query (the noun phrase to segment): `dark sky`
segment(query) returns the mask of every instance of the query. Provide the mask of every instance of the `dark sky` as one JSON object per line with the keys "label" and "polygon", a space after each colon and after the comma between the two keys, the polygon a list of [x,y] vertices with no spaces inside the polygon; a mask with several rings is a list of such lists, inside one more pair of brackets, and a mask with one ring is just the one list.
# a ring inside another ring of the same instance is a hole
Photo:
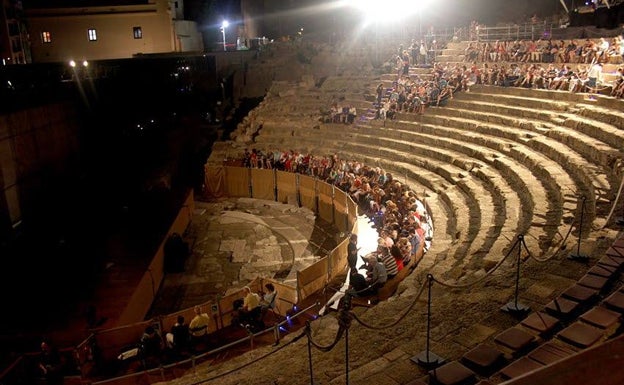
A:
{"label": "dark sky", "polygon": [[[514,22],[521,23],[534,15],[544,17],[565,12],[560,0],[413,0],[413,3],[423,7],[421,15],[424,20],[431,25],[441,22],[447,26],[461,26],[469,24],[471,20],[475,20],[483,24],[492,25],[498,22]],[[240,0],[183,0],[187,19],[196,21],[205,28],[215,23],[220,24],[220,20],[226,19],[234,22],[240,15]],[[114,4],[130,4],[145,3],[149,0],[23,0],[24,7],[51,6],[80,6]],[[335,2],[337,0],[281,0],[285,6],[291,9],[309,6],[317,6],[327,3]],[[582,3],[582,0],[563,0],[571,9],[574,2]],[[212,18],[207,17],[209,7],[212,13]],[[277,4],[280,0],[273,0]],[[319,15],[318,17],[328,17]]]}
{"label": "dark sky", "polygon": [[[471,18],[488,20],[501,19],[512,19],[534,14],[545,15],[564,10],[559,0],[436,0],[422,1],[414,0],[415,3],[424,4],[423,14],[432,13],[438,15],[461,19]],[[64,5],[69,6],[78,6],[145,3],[149,0],[23,0],[24,7],[37,7],[42,6],[51,7]],[[194,18],[206,4],[213,3],[216,10],[226,17],[231,17],[240,10],[240,0],[184,0],[185,8],[189,10],[189,18]],[[288,6],[311,5],[325,3],[329,0],[283,0]],[[575,1],[571,0],[563,0],[570,6]]]}

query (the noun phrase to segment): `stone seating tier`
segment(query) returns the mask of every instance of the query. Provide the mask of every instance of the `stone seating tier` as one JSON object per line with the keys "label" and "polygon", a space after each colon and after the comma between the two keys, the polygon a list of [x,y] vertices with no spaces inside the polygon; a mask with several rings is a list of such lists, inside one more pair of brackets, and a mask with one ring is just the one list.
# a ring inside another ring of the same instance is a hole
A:
{"label": "stone seating tier", "polygon": [[[421,155],[426,154],[430,159],[424,166],[440,175],[444,175],[446,180],[461,187],[463,191],[479,202],[475,205],[476,209],[476,213],[470,215],[470,220],[469,227],[464,227],[470,238],[470,234],[478,234],[474,232],[475,226],[482,227],[484,223],[491,224],[491,227],[483,227],[484,235],[481,235],[485,241],[492,242],[500,232],[506,229],[500,225],[505,224],[504,210],[499,217],[494,216],[495,212],[489,210],[485,212],[479,208],[494,207],[490,197],[501,193],[497,191],[480,193],[479,191],[487,187],[474,185],[472,181],[466,180],[465,177],[453,179],[453,173],[465,173],[465,170],[461,168],[456,171],[452,171],[449,167],[457,167],[441,163],[437,164],[434,159],[450,155],[440,151],[437,155],[430,149],[424,146],[407,145]],[[408,159],[411,157],[409,152],[396,153],[401,149],[401,143],[385,143],[380,151],[380,142],[373,145],[366,145],[360,144],[364,141],[360,134],[357,141],[351,141],[343,146],[340,151],[348,151],[352,154],[358,154],[374,153],[380,155],[386,159]],[[493,248],[501,253],[503,247],[508,246],[508,242],[504,240],[501,245],[495,246],[490,244],[489,249]],[[488,171],[483,171],[483,180],[497,179],[501,177],[493,174],[490,176]],[[509,236],[513,237],[514,227],[516,223],[508,223],[509,228],[505,231],[509,232]],[[505,198],[499,195],[496,205],[500,208]],[[477,247],[471,254],[479,255]],[[300,142],[302,138],[297,138],[292,140]],[[331,135],[328,142],[333,142]],[[392,148],[395,150],[386,150],[386,148]],[[418,161],[411,161],[418,165]],[[380,139],[377,135],[375,140]],[[501,255],[494,251],[494,254]],[[388,151],[387,155],[384,151]],[[443,172],[439,171],[447,169]],[[484,233],[487,229],[488,233]]]}
{"label": "stone seating tier", "polygon": [[464,119],[471,123],[470,129],[483,135],[503,138],[519,142],[533,149],[546,155],[555,161],[571,175],[578,185],[576,191],[588,197],[593,197],[593,189],[608,190],[609,182],[598,167],[589,161],[577,150],[552,138],[548,137],[550,128],[542,127],[540,120],[548,119],[551,113],[527,109],[527,113],[537,115],[531,119],[515,117],[511,115],[504,116],[498,114],[506,112],[506,108],[495,104],[485,105],[464,101],[459,97],[454,100],[452,105],[443,109],[430,109],[427,114],[419,119],[424,123],[437,123],[441,119],[446,122]]}
{"label": "stone seating tier", "polygon": [[[374,143],[372,151],[376,153],[378,152],[378,145],[380,140],[384,140],[383,138],[379,139],[377,133],[374,137],[366,138],[359,138],[363,141],[370,141]],[[427,142],[432,139],[422,138],[420,139],[416,138],[416,142]],[[518,151],[519,156],[522,158],[526,158],[526,151]],[[576,197],[571,204],[570,210],[576,209]],[[388,143],[387,145],[392,148],[396,148],[398,143],[394,143]],[[569,182],[563,183],[561,182],[552,184],[556,185],[563,185],[567,184],[570,185],[573,183]],[[550,176],[552,173],[552,166],[546,174],[545,172],[546,177]],[[511,166],[507,169],[512,170],[516,167]],[[536,161],[535,164],[543,163],[541,161]],[[439,128],[436,131],[439,136]],[[471,151],[471,155],[475,153],[474,151]],[[527,178],[517,178],[522,180]],[[296,139],[292,139],[298,141],[299,137]],[[335,138],[338,140],[341,138],[337,137]],[[327,133],[327,135],[331,135],[331,133]],[[343,134],[335,134],[341,136]],[[566,174],[561,172],[558,174]],[[543,216],[547,216],[546,212]],[[558,167],[556,164],[553,167]],[[393,122],[388,124],[395,124]]]}
{"label": "stone seating tier", "polygon": [[[440,271],[468,262],[455,261],[451,263],[435,251],[446,252],[449,246],[455,247],[455,258],[470,260],[470,251],[477,249],[482,234],[495,234],[476,229],[488,218],[510,230],[521,221],[522,213],[511,213],[508,207],[527,209],[535,200],[534,192],[543,194],[541,199],[550,206],[540,212],[540,224],[544,223],[550,212],[555,213],[556,220],[550,219],[553,227],[561,229],[562,223],[574,219],[573,210],[578,207],[572,193],[554,191],[553,186],[570,186],[568,190],[592,192],[592,188],[609,192],[614,184],[610,172],[605,172],[605,158],[599,154],[605,151],[616,155],[618,132],[606,113],[601,112],[617,105],[600,97],[589,104],[579,95],[562,92],[547,92],[510,88],[472,87],[470,93],[456,95],[447,108],[429,109],[424,117],[416,117],[412,122],[364,121],[353,126],[321,125],[316,129],[301,123],[288,129],[275,123],[282,117],[259,113],[265,125],[256,143],[271,148],[293,147],[321,154],[337,151],[343,158],[357,158],[370,165],[380,165],[418,189],[428,189],[432,197],[428,202],[443,213],[436,212],[436,231],[447,225],[442,239],[444,246],[438,248],[438,232],[433,246]],[[566,293],[580,302],[560,296],[545,308],[546,315],[566,324],[585,311],[586,319],[598,323],[609,323],[601,317],[588,315],[588,308],[598,295],[583,300],[580,293]],[[527,359],[541,366],[567,353],[569,344],[558,337],[552,341],[556,346],[541,355],[529,353]],[[573,121],[578,111],[584,111],[589,122],[579,133],[562,123]],[[526,330],[539,341],[557,329],[551,322],[545,327],[549,333],[519,325],[515,329]],[[487,204],[493,207],[510,201],[503,215],[485,212],[480,205]],[[522,187],[522,179],[529,177],[540,189]],[[340,90],[329,78],[320,90]],[[454,110],[463,111],[459,118],[453,114],[446,121],[442,115]],[[458,243],[467,242],[472,246],[455,246],[452,234],[459,233]],[[315,103],[308,101],[298,113],[306,113],[305,108],[315,108]],[[576,344],[578,339],[568,331],[563,335]],[[473,383],[472,373],[464,377],[453,377]],[[610,297],[611,306],[618,306],[620,298]],[[386,85],[393,78],[391,74],[381,77]],[[423,260],[422,268],[433,267],[433,262]],[[591,135],[592,125],[600,132],[599,136]],[[597,270],[612,269],[612,265],[602,265]],[[483,100],[489,105],[487,110],[480,109]],[[484,118],[501,119],[498,125]],[[371,94],[353,92],[355,98]],[[592,290],[601,290],[583,285],[580,279],[578,284]],[[559,210],[570,214],[566,220]],[[501,100],[514,107],[502,106]],[[591,218],[595,211],[590,204]],[[564,159],[575,165],[566,165]],[[466,234],[458,232],[469,228]],[[505,349],[515,351],[506,344]],[[585,163],[575,163],[585,158]],[[587,346],[592,343],[580,341]],[[590,323],[582,319],[583,325]]]}

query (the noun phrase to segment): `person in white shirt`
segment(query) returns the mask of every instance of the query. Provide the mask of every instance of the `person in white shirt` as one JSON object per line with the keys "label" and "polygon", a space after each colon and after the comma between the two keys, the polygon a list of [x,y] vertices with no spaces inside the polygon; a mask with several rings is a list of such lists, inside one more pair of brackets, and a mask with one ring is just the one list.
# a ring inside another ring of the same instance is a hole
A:
{"label": "person in white shirt", "polygon": [[588,80],[586,84],[588,88],[590,93],[595,93],[597,89],[598,84],[602,83],[602,63],[596,61],[590,68],[588,72]]}

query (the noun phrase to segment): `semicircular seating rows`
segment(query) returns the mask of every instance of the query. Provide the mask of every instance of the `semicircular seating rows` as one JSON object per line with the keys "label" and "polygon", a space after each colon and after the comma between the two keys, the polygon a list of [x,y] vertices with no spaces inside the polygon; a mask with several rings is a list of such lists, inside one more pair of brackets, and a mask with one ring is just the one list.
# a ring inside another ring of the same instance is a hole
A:
{"label": "semicircular seating rows", "polygon": [[[472,86],[469,93],[457,92],[445,107],[430,108],[423,114],[401,113],[393,120],[374,120],[373,105],[375,88],[379,82],[390,88],[396,74],[328,76],[316,85],[290,82],[275,82],[266,98],[253,113],[260,128],[252,143],[239,144],[228,142],[215,143],[209,163],[218,164],[226,157],[251,146],[265,151],[290,150],[318,155],[339,154],[341,158],[356,159],[368,165],[381,167],[402,182],[406,182],[431,207],[434,217],[435,237],[431,248],[417,269],[440,277],[450,283],[469,282],[489,271],[508,253],[517,235],[523,234],[530,256],[546,259],[558,254],[577,241],[579,218],[583,217],[583,238],[597,238],[597,230],[607,227],[609,211],[614,202],[624,167],[624,101],[606,97],[589,100],[586,95],[566,92],[491,86]],[[532,368],[592,345],[601,340],[619,324],[621,310],[609,307],[611,313],[591,308],[598,303],[606,305],[606,283],[616,282],[623,264],[612,267],[602,260],[590,269],[578,272],[576,289],[568,289],[569,279],[556,284],[560,291],[548,294],[544,309],[535,312],[511,331],[499,331],[490,337],[495,348],[473,344],[453,362],[471,365],[469,372],[476,368],[508,379],[515,376],[513,367],[499,372],[502,366],[524,356],[539,344],[542,363],[520,361]],[[321,114],[336,100],[356,107],[358,116],[353,124],[326,122]],[[600,314],[573,313],[573,318],[557,319],[558,300],[584,303],[579,309]],[[595,341],[577,341],[587,325],[597,329]],[[578,298],[588,290],[592,291],[586,299]],[[620,292],[617,287],[609,289],[609,295]],[[561,346],[561,340],[574,346]],[[615,317],[617,322],[603,321]],[[548,341],[556,335],[557,341]]]}

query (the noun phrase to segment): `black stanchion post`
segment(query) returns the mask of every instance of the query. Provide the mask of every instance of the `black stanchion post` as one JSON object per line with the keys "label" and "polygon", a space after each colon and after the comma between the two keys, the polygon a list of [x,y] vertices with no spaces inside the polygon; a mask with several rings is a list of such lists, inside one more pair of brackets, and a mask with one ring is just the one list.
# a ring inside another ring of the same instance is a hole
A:
{"label": "black stanchion post", "polygon": [[[349,385],[349,329],[348,326],[345,330],[345,385]],[[352,298],[354,294],[353,289],[347,290],[343,299],[343,312],[349,312],[351,308]]]}
{"label": "black stanchion post", "polygon": [[313,385],[314,383],[313,367],[312,362],[312,351],[311,347],[312,347],[309,330],[310,332],[310,325],[309,321],[307,322],[306,323],[306,328],[308,336],[308,341],[307,346],[309,363],[310,379],[310,385]]}
{"label": "black stanchion post", "polygon": [[520,265],[521,263],[521,252],[524,240],[523,235],[518,235],[516,242],[518,246],[517,267],[516,271],[516,275],[515,292],[514,301],[508,303],[500,309],[504,311],[516,315],[524,315],[530,311],[530,307],[529,307],[518,302],[519,294]]}
{"label": "black stanchion post", "polygon": [[582,196],[581,210],[580,217],[579,226],[579,230],[577,246],[577,252],[569,255],[568,259],[575,261],[582,262],[588,262],[589,258],[587,255],[583,255],[580,250],[581,244],[582,234],[583,228],[583,224],[585,205],[586,197]]}
{"label": "black stanchion post", "polygon": [[349,359],[348,342],[349,330],[350,329],[346,328],[345,333],[345,385],[349,385]]}
{"label": "black stanchion post", "polygon": [[273,169],[273,174],[274,196],[274,201],[278,202],[279,191],[277,181],[277,170],[275,169]]}
{"label": "black stanchion post", "polygon": [[443,364],[446,360],[430,351],[430,341],[431,319],[431,288],[433,284],[433,276],[430,274],[427,275],[428,285],[428,295],[427,318],[427,326],[426,345],[426,349],[415,356],[412,357],[411,360],[422,366],[427,369],[435,368]]}

